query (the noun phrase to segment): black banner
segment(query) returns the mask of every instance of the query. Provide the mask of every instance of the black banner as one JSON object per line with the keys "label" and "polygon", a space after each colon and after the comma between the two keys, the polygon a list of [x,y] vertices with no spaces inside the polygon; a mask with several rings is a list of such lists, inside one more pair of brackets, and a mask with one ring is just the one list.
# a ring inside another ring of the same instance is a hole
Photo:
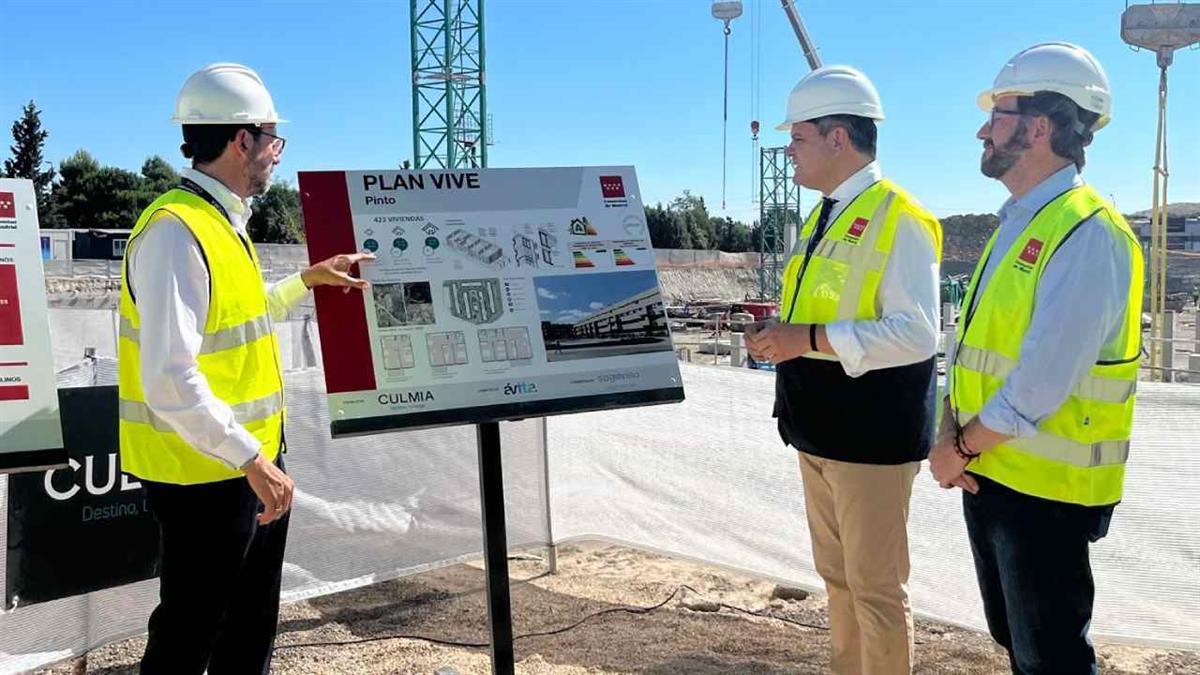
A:
{"label": "black banner", "polygon": [[156,577],[158,558],[158,528],[144,502],[143,488],[134,478],[120,473],[118,453],[117,392],[116,386],[59,389],[60,410],[68,461],[66,468],[13,475],[8,477],[7,554],[5,605],[11,608],[15,597],[22,606],[91,592]]}

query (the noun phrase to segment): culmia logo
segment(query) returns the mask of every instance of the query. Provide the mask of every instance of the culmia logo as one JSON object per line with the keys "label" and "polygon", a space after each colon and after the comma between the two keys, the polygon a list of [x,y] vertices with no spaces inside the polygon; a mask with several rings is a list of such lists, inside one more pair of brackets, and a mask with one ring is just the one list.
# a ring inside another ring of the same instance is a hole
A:
{"label": "culmia logo", "polygon": [[399,405],[430,402],[435,400],[431,391],[416,391],[392,393],[380,394],[377,399],[380,404],[385,405]]}

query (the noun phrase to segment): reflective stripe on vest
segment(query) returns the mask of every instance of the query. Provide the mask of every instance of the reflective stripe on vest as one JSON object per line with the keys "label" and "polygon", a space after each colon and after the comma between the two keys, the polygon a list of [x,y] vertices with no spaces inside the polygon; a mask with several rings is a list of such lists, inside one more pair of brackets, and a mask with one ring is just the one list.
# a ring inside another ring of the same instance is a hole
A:
{"label": "reflective stripe on vest", "polygon": [[[1091,467],[1120,464],[1126,462],[1129,452],[1130,444],[1129,440],[1119,441],[1103,441],[1090,444],[1079,443],[1070,439],[1045,432],[1039,432],[1036,436],[1027,438],[1015,438],[1005,442],[1005,445],[1052,460],[1080,467]],[[960,424],[965,425],[973,418],[975,414],[959,412],[958,417]]]}
{"label": "reflective stripe on vest", "polygon": [[[204,335],[199,354],[208,354],[244,345],[255,341],[270,334],[272,330],[271,322],[266,314],[239,325],[230,327],[211,334]],[[121,316],[119,326],[119,336],[140,344],[139,329],[135,328],[127,317]]]}
{"label": "reflective stripe on vest", "polygon": [[[1072,390],[1071,395],[1081,398],[1113,403],[1124,403],[1134,395],[1136,388],[1135,381],[1085,375],[1079,384]],[[963,345],[955,361],[958,366],[985,374],[994,378],[1004,380],[1016,367],[1018,363],[996,352],[984,350],[968,345]]]}
{"label": "reflective stripe on vest", "polygon": [[[279,394],[273,394],[263,398],[231,406],[236,422],[245,425],[262,421],[284,410],[283,402]],[[124,420],[150,426],[159,433],[176,433],[174,428],[153,412],[147,404],[143,402],[120,399],[118,405],[119,417]]]}

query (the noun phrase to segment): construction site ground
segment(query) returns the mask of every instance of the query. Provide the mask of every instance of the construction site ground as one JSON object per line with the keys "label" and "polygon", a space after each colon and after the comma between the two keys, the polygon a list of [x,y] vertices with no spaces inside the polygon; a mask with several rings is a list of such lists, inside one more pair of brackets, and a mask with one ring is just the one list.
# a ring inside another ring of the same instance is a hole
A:
{"label": "construction site ground", "polygon": [[[779,593],[775,584],[689,561],[601,543],[587,542],[559,547],[558,573],[548,575],[545,561],[536,555],[516,555],[510,564],[515,635],[556,631],[595,613],[622,607],[664,606],[648,613],[608,612],[558,634],[516,640],[517,672],[526,675],[638,674],[647,675],[784,675],[828,673],[830,641],[824,594]],[[479,563],[459,565],[283,606],[273,672],[283,674],[423,674],[483,675],[491,671],[488,649],[441,645],[400,635],[429,637],[444,641],[486,643],[488,639],[485,580]],[[916,626],[915,672],[919,674],[987,674],[1008,672],[1007,660],[986,634],[919,619]],[[1100,644],[1098,650],[1101,672],[1111,675],[1179,675],[1200,673],[1200,653]],[[93,651],[86,673],[113,675],[133,674],[144,646],[144,638],[136,638]],[[68,675],[72,668],[65,663],[42,674]],[[299,646],[334,642],[359,644]]]}
{"label": "construction site ground", "polygon": [[[544,561],[525,555],[511,561],[515,633],[551,631],[568,626],[593,613],[625,606],[651,606],[672,598],[659,610],[642,614],[611,611],[560,634],[522,639],[517,642],[518,674],[634,673],[657,675],[714,675],[721,673],[768,675],[828,672],[829,640],[827,630],[797,626],[782,619],[826,627],[825,598],[819,592],[802,600],[773,598],[774,584],[700,564],[616,546],[590,543],[560,547],[558,573],[549,576]],[[441,645],[395,635],[417,635],[449,641],[486,642],[488,638],[484,578],[478,563],[454,566],[283,606],[274,672],[286,674],[432,674],[447,666],[460,675],[490,673],[487,649]],[[1006,660],[985,634],[920,619],[917,623],[915,673],[1008,673]],[[671,305],[718,297],[728,302],[756,294],[757,269],[660,269],[663,292]],[[1102,644],[1098,648],[1102,673],[1173,675],[1200,673],[1200,653]],[[674,347],[698,363],[729,364],[728,347],[711,348],[714,341],[728,346],[731,334],[701,325],[673,330]],[[90,655],[87,673],[135,674],[145,638],[134,638],[98,649]],[[85,299],[114,295],[115,280],[94,278],[47,280],[51,297]],[[1189,306],[1179,315],[1176,366],[1184,369],[1195,346],[1197,310]],[[41,672],[47,675],[76,673],[68,663]],[[288,647],[302,643],[363,642],[359,644]],[[1200,381],[1200,375],[1178,374],[1176,380]]]}

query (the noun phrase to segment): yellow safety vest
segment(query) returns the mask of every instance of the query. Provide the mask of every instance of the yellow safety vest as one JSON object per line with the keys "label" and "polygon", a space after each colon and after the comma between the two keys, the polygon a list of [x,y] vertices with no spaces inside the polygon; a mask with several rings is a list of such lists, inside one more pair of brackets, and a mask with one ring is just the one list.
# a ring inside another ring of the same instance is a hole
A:
{"label": "yellow safety vest", "polygon": [[[897,223],[901,214],[906,214],[925,228],[935,245],[937,260],[942,260],[942,232],[940,222],[911,196],[889,180],[881,179],[865,190],[850,202],[833,222],[828,224],[826,232],[809,259],[805,254],[819,217],[820,206],[813,209],[802,228],[800,238],[784,270],[780,317],[784,322],[825,324],[841,320],[878,320],[881,316],[880,285],[894,242]],[[837,357],[809,352],[809,357],[835,361]]]}
{"label": "yellow safety vest", "polygon": [[[215,396],[231,406],[237,420],[262,443],[261,453],[272,462],[280,451],[284,413],[283,382],[278,343],[270,319],[262,275],[254,246],[236,232],[224,215],[203,198],[180,188],[166,192],[143,211],[129,239],[133,243],[158,211],[168,211],[186,225],[198,243],[207,264],[210,281],[209,304],[198,361],[199,369]],[[139,346],[142,322],[128,281],[128,253],[123,268],[119,313],[119,413],[120,457],[122,470],[145,480],[182,485],[208,483],[239,477],[242,472],[191,446],[147,406],[142,387]]]}
{"label": "yellow safety vest", "polygon": [[1132,265],[1127,305],[1121,333],[1102,349],[1097,361],[1056,411],[1039,422],[1036,437],[1012,439],[991,449],[968,467],[971,472],[987,477],[1020,492],[1049,500],[1092,506],[1113,504],[1120,501],[1131,433],[1141,342],[1141,311],[1143,288],[1143,264],[1140,245],[1123,217],[1089,185],[1071,189],[1050,202],[1034,218],[997,265],[975,308],[971,310],[980,276],[990,257],[997,236],[994,232],[975,271],[962,305],[968,312],[957,333],[958,349],[953,361],[951,403],[962,425],[978,414],[990,398],[998,392],[1020,359],[1021,345],[1032,318],[1040,276],[1057,249],[1074,230],[1092,217],[1110,230],[1114,239],[1127,245]]}

